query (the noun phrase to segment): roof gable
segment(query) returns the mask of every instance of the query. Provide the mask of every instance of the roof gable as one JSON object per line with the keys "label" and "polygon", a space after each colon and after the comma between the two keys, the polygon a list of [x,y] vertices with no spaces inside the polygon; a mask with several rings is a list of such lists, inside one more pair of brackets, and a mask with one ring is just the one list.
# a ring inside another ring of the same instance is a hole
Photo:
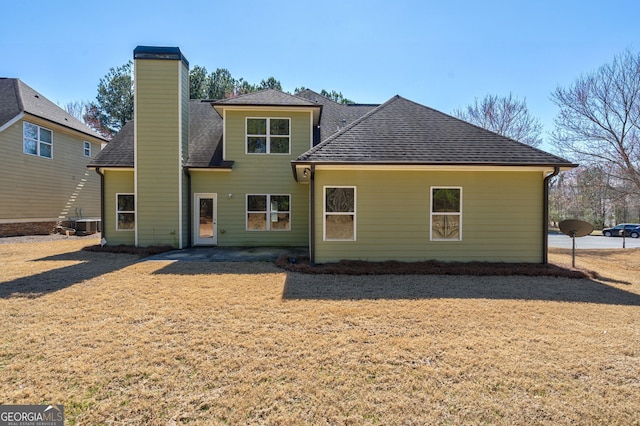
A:
{"label": "roof gable", "polygon": [[232,98],[220,100],[212,102],[214,106],[244,105],[247,106],[298,106],[317,107],[318,104],[296,96],[273,89],[266,89],[255,92],[249,93]]}
{"label": "roof gable", "polygon": [[107,140],[61,108],[33,89],[18,79],[12,78],[0,78],[0,127],[14,118],[21,113],[26,113],[46,120],[101,140]]}
{"label": "roof gable", "polygon": [[401,164],[423,164],[436,165],[440,164],[509,165],[553,165],[574,166],[564,159],[492,132],[396,95],[388,101],[359,118],[299,157],[295,162]]}

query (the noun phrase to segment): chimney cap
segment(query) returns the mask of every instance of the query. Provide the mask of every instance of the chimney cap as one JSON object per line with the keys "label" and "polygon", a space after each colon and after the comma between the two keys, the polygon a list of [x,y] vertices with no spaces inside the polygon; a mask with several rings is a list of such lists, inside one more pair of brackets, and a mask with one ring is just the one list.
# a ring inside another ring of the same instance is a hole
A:
{"label": "chimney cap", "polygon": [[182,60],[188,67],[189,63],[178,47],[147,46],[137,46],[134,50],[134,59],[148,59],[171,60]]}

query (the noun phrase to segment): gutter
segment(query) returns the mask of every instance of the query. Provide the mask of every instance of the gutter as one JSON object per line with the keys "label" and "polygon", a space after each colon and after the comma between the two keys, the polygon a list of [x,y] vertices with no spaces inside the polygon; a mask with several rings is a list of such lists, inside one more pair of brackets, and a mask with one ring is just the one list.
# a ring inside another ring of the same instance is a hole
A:
{"label": "gutter", "polygon": [[479,167],[543,167],[541,168],[558,167],[568,169],[580,166],[574,163],[552,163],[526,163],[482,162],[440,162],[418,161],[359,161],[355,160],[343,161],[326,161],[304,160],[294,160],[290,162],[294,171],[296,166],[307,166],[314,164],[321,166],[360,166],[364,167],[379,166],[396,166],[400,167],[409,166],[454,166],[458,167],[462,166]]}
{"label": "gutter", "polygon": [[560,166],[555,166],[553,172],[544,178],[543,189],[544,194],[543,197],[543,253],[543,264],[548,264],[548,243],[549,221],[549,202],[548,198],[549,194],[549,184],[550,179],[558,175],[560,171]]}
{"label": "gutter", "polygon": [[309,249],[310,265],[315,267],[315,222],[316,224],[315,216],[316,218],[315,211],[315,164],[311,164],[310,169],[310,232]]}
{"label": "gutter", "polygon": [[193,201],[191,192],[192,188],[191,183],[191,176],[190,171],[187,167],[183,168],[184,172],[187,177],[187,190],[188,194],[187,202],[187,213],[188,219],[187,217],[188,226],[187,243],[187,247],[192,247],[193,220],[192,215],[192,203]]}
{"label": "gutter", "polygon": [[105,184],[104,173],[100,172],[100,168],[95,168],[96,173],[100,175],[100,204],[101,226],[101,239],[106,240],[106,232],[105,211],[104,199],[105,195]]}

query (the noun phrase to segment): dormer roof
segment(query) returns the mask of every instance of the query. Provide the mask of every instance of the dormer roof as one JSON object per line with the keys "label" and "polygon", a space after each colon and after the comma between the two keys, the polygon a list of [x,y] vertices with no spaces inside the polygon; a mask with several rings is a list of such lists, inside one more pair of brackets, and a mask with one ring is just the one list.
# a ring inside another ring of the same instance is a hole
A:
{"label": "dormer roof", "polygon": [[266,89],[250,93],[227,99],[217,100],[210,101],[217,112],[222,116],[225,109],[284,109],[308,109],[313,111],[314,117],[314,124],[318,123],[320,115],[322,109],[322,105],[310,101],[306,99],[277,90],[273,89]]}

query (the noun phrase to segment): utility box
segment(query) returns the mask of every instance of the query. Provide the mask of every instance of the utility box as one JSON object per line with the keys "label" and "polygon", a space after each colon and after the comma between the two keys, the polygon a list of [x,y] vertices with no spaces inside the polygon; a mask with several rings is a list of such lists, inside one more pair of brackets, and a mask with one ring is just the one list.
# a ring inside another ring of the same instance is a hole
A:
{"label": "utility box", "polygon": [[81,219],[75,221],[75,228],[77,234],[86,235],[93,234],[101,231],[101,219]]}

